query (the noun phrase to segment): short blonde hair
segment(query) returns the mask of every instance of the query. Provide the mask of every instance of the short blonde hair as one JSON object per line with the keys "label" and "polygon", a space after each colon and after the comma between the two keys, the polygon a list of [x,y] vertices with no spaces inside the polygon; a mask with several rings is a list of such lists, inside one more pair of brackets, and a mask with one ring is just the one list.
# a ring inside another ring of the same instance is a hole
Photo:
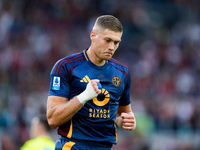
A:
{"label": "short blonde hair", "polygon": [[97,29],[99,27],[104,29],[108,29],[116,32],[123,32],[123,28],[121,22],[115,17],[111,15],[103,15],[101,16],[100,16],[97,18],[93,28],[93,30]]}

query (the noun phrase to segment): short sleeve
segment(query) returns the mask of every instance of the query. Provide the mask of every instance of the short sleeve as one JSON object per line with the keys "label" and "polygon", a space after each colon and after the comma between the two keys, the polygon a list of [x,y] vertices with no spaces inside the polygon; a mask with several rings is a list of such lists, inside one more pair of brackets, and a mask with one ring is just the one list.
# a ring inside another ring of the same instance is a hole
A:
{"label": "short sleeve", "polygon": [[121,97],[119,101],[119,105],[124,106],[129,105],[131,103],[130,96],[131,81],[131,79],[129,71],[127,71],[127,75],[125,76],[127,76],[126,85]]}
{"label": "short sleeve", "polygon": [[70,88],[68,76],[67,67],[64,65],[63,65],[61,61],[58,61],[54,66],[52,69],[50,76],[50,82],[49,95],[59,96],[69,98],[70,96]]}

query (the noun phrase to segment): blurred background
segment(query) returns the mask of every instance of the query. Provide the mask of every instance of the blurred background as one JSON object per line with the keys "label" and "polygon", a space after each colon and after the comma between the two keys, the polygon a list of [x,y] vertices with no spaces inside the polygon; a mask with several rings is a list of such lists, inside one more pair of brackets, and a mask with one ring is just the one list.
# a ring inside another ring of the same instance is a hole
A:
{"label": "blurred background", "polygon": [[[52,68],[57,60],[67,55],[81,51],[89,47],[90,43],[89,35],[95,19],[100,15],[107,14],[111,14],[119,18],[123,25],[124,29],[122,40],[114,58],[120,61],[129,67],[132,78],[132,87],[131,91],[132,107],[137,120],[137,129],[131,132],[118,129],[118,143],[113,150],[200,150],[200,0],[80,0],[0,0],[0,150],[18,150],[29,137],[30,120],[35,116],[46,112],[46,103],[49,86],[49,75]],[[56,130],[52,130],[52,137],[57,140]]]}

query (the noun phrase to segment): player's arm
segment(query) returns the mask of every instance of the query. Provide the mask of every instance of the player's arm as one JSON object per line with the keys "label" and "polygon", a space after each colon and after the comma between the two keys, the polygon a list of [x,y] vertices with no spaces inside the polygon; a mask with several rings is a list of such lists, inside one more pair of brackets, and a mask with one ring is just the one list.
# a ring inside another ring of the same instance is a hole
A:
{"label": "player's arm", "polygon": [[48,96],[47,105],[47,118],[48,122],[51,127],[56,128],[63,124],[67,122],[75,115],[77,111],[81,109],[85,103],[86,102],[97,96],[101,91],[98,87],[97,83],[100,81],[96,79],[97,80],[91,80],[88,84],[85,90],[77,96],[76,96],[70,100],[67,98],[56,96]]}
{"label": "player's arm", "polygon": [[130,104],[126,106],[119,106],[117,112],[116,120],[116,124],[121,128],[128,130],[134,130],[136,127],[136,120],[134,114],[131,109],[131,104]]}
{"label": "player's arm", "polygon": [[56,128],[61,125],[65,123],[71,119],[72,117],[77,111],[83,107],[83,103],[82,105],[77,98],[78,97],[74,97],[72,100],[68,101],[68,99],[63,97],[55,96],[48,96],[47,103],[47,116],[48,122],[51,127]]}

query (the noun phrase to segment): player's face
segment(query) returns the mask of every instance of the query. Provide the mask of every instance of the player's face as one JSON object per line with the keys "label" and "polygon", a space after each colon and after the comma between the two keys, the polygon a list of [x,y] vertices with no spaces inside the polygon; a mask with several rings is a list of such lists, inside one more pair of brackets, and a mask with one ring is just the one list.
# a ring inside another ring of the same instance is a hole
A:
{"label": "player's face", "polygon": [[103,60],[109,60],[114,54],[118,47],[121,40],[122,33],[121,32],[117,32],[107,29],[103,29],[105,30],[102,30],[97,33],[92,33],[95,35],[92,38],[92,42],[94,49],[95,55],[99,58]]}

